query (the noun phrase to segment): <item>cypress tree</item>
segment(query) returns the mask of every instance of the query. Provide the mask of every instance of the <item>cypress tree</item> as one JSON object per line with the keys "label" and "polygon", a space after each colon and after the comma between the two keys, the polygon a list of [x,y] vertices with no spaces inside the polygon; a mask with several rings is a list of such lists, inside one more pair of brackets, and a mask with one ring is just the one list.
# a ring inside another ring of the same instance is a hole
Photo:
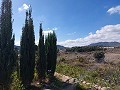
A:
{"label": "cypress tree", "polygon": [[31,84],[33,77],[34,79],[34,75],[35,59],[35,39],[34,32],[33,19],[31,17],[32,10],[30,8],[29,13],[27,10],[26,13],[25,25],[22,29],[22,33],[21,42],[20,57],[20,77],[24,86],[30,85],[30,82]]}
{"label": "cypress tree", "polygon": [[46,53],[47,65],[47,70],[46,68],[47,72],[46,70],[47,74],[48,75],[49,75],[51,71],[51,61],[50,52],[51,54],[50,47],[50,33],[48,33],[48,35],[45,40],[45,47],[46,51],[45,49]]}
{"label": "cypress tree", "polygon": [[[57,60],[56,62],[57,58],[57,40],[55,32],[53,30],[52,38],[52,42],[53,40],[52,45],[52,51],[53,49],[51,57],[53,58],[52,61],[52,67],[51,65],[52,69],[51,67],[51,73],[53,77],[55,72],[56,66],[56,64]],[[52,57],[52,55],[53,55],[53,56]]]}
{"label": "cypress tree", "polygon": [[53,33],[49,33],[47,37],[45,42],[46,50],[47,64],[47,74],[51,77],[53,77],[55,72],[56,66],[57,52],[57,45],[56,44],[57,40],[55,32],[53,30]]}
{"label": "cypress tree", "polygon": [[12,27],[12,8],[11,10],[12,6],[12,1],[10,0],[2,0],[1,12],[0,19],[0,84],[2,84],[3,85],[5,90],[8,90],[9,89],[9,85],[11,81],[11,75],[13,71],[13,69],[15,65],[15,58],[14,53],[15,55],[14,46],[14,42],[15,36],[13,35],[12,37],[12,30],[13,32]]}
{"label": "cypress tree", "polygon": [[39,81],[40,82],[45,79],[45,76],[46,72],[45,74],[46,70],[46,63],[45,50],[44,40],[44,36],[42,32],[43,32],[42,27],[42,23],[41,22],[40,27],[39,36],[40,34],[39,40],[38,51],[38,55],[37,68],[38,75]]}

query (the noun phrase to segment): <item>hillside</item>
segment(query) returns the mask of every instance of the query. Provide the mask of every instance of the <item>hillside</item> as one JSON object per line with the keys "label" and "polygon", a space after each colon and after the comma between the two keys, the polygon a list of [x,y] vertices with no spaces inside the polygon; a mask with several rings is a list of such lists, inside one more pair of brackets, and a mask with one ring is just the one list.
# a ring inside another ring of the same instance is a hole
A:
{"label": "hillside", "polygon": [[96,43],[93,43],[88,46],[99,46],[112,47],[116,47],[120,46],[120,43],[118,42],[100,42]]}
{"label": "hillside", "polygon": [[59,45],[57,45],[57,49],[65,49],[66,47]]}

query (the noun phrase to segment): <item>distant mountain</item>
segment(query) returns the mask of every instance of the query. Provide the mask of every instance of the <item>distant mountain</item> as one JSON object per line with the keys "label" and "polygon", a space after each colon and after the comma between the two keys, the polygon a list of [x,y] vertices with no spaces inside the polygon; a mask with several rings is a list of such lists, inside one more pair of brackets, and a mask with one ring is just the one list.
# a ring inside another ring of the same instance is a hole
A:
{"label": "distant mountain", "polygon": [[96,43],[93,43],[88,46],[98,46],[111,47],[116,47],[120,46],[120,43],[118,42],[100,42]]}
{"label": "distant mountain", "polygon": [[65,49],[66,47],[59,45],[57,45],[57,49]]}
{"label": "distant mountain", "polygon": [[19,51],[20,50],[20,46],[16,46],[15,44],[15,49],[16,47]]}
{"label": "distant mountain", "polygon": [[[59,45],[57,45],[57,49],[65,49],[66,47]],[[19,51],[20,50],[20,46],[15,46],[15,49],[16,47]]]}

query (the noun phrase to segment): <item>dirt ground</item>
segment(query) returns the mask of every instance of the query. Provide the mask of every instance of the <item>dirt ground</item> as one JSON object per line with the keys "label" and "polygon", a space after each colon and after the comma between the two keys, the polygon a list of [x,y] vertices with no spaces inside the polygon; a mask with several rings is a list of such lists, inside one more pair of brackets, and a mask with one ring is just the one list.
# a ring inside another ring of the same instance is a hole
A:
{"label": "dirt ground", "polygon": [[[58,58],[57,56],[58,64],[60,63],[68,65],[77,66],[87,71],[93,71],[97,70],[99,71],[98,74],[100,74],[100,78],[104,78],[105,79],[104,75],[109,76],[110,78],[110,82],[119,82],[120,77],[119,79],[119,77],[120,73],[119,75],[120,65],[120,48],[116,48],[112,49],[108,49],[105,51],[105,55],[104,62],[100,63],[97,63],[94,58],[93,55],[96,52],[92,51],[94,52],[79,52],[81,53],[75,52],[62,52],[58,53]],[[117,81],[116,79],[115,81],[113,76],[117,77]],[[112,72],[117,70],[118,71],[116,75],[116,72]],[[120,90],[120,89],[112,89],[115,90]],[[112,84],[110,83],[109,83],[110,85]],[[107,69],[107,73],[106,71]],[[117,85],[119,85],[118,83]],[[116,85],[115,87],[117,87]]]}
{"label": "dirt ground", "polygon": [[[61,52],[63,53],[59,53],[58,56],[57,60],[59,61],[60,59],[64,58],[66,60],[74,60],[79,58],[80,57],[86,58],[84,59],[91,61],[89,62],[94,62],[95,60],[93,56],[94,52],[79,52],[81,53],[75,52]],[[114,64],[120,63],[120,48],[115,48],[113,49],[107,49],[105,52],[105,59],[104,57],[105,62],[109,62],[116,63]]]}

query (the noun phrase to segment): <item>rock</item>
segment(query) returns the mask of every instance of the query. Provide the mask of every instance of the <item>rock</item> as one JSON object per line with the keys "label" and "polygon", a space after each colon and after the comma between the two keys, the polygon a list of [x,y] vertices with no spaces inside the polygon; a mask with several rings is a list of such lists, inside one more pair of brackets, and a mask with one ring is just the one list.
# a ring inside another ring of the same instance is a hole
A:
{"label": "rock", "polygon": [[101,86],[100,86],[96,89],[101,90]]}
{"label": "rock", "polygon": [[72,83],[70,84],[74,83],[74,78],[73,78],[69,80],[69,83]]}
{"label": "rock", "polygon": [[39,85],[41,83],[37,82],[36,84]]}
{"label": "rock", "polygon": [[110,87],[107,87],[107,90],[110,90]]}
{"label": "rock", "polygon": [[69,82],[70,77],[63,75],[62,78],[63,83],[64,82],[68,81]]}
{"label": "rock", "polygon": [[96,88],[98,88],[98,85],[93,86]]}
{"label": "rock", "polygon": [[83,80],[79,80],[82,82],[83,82]]}
{"label": "rock", "polygon": [[84,84],[86,84],[86,81],[81,82]]}
{"label": "rock", "polygon": [[86,85],[90,85],[92,83],[86,83]]}
{"label": "rock", "polygon": [[102,87],[101,90],[108,90],[108,88],[106,87]]}

